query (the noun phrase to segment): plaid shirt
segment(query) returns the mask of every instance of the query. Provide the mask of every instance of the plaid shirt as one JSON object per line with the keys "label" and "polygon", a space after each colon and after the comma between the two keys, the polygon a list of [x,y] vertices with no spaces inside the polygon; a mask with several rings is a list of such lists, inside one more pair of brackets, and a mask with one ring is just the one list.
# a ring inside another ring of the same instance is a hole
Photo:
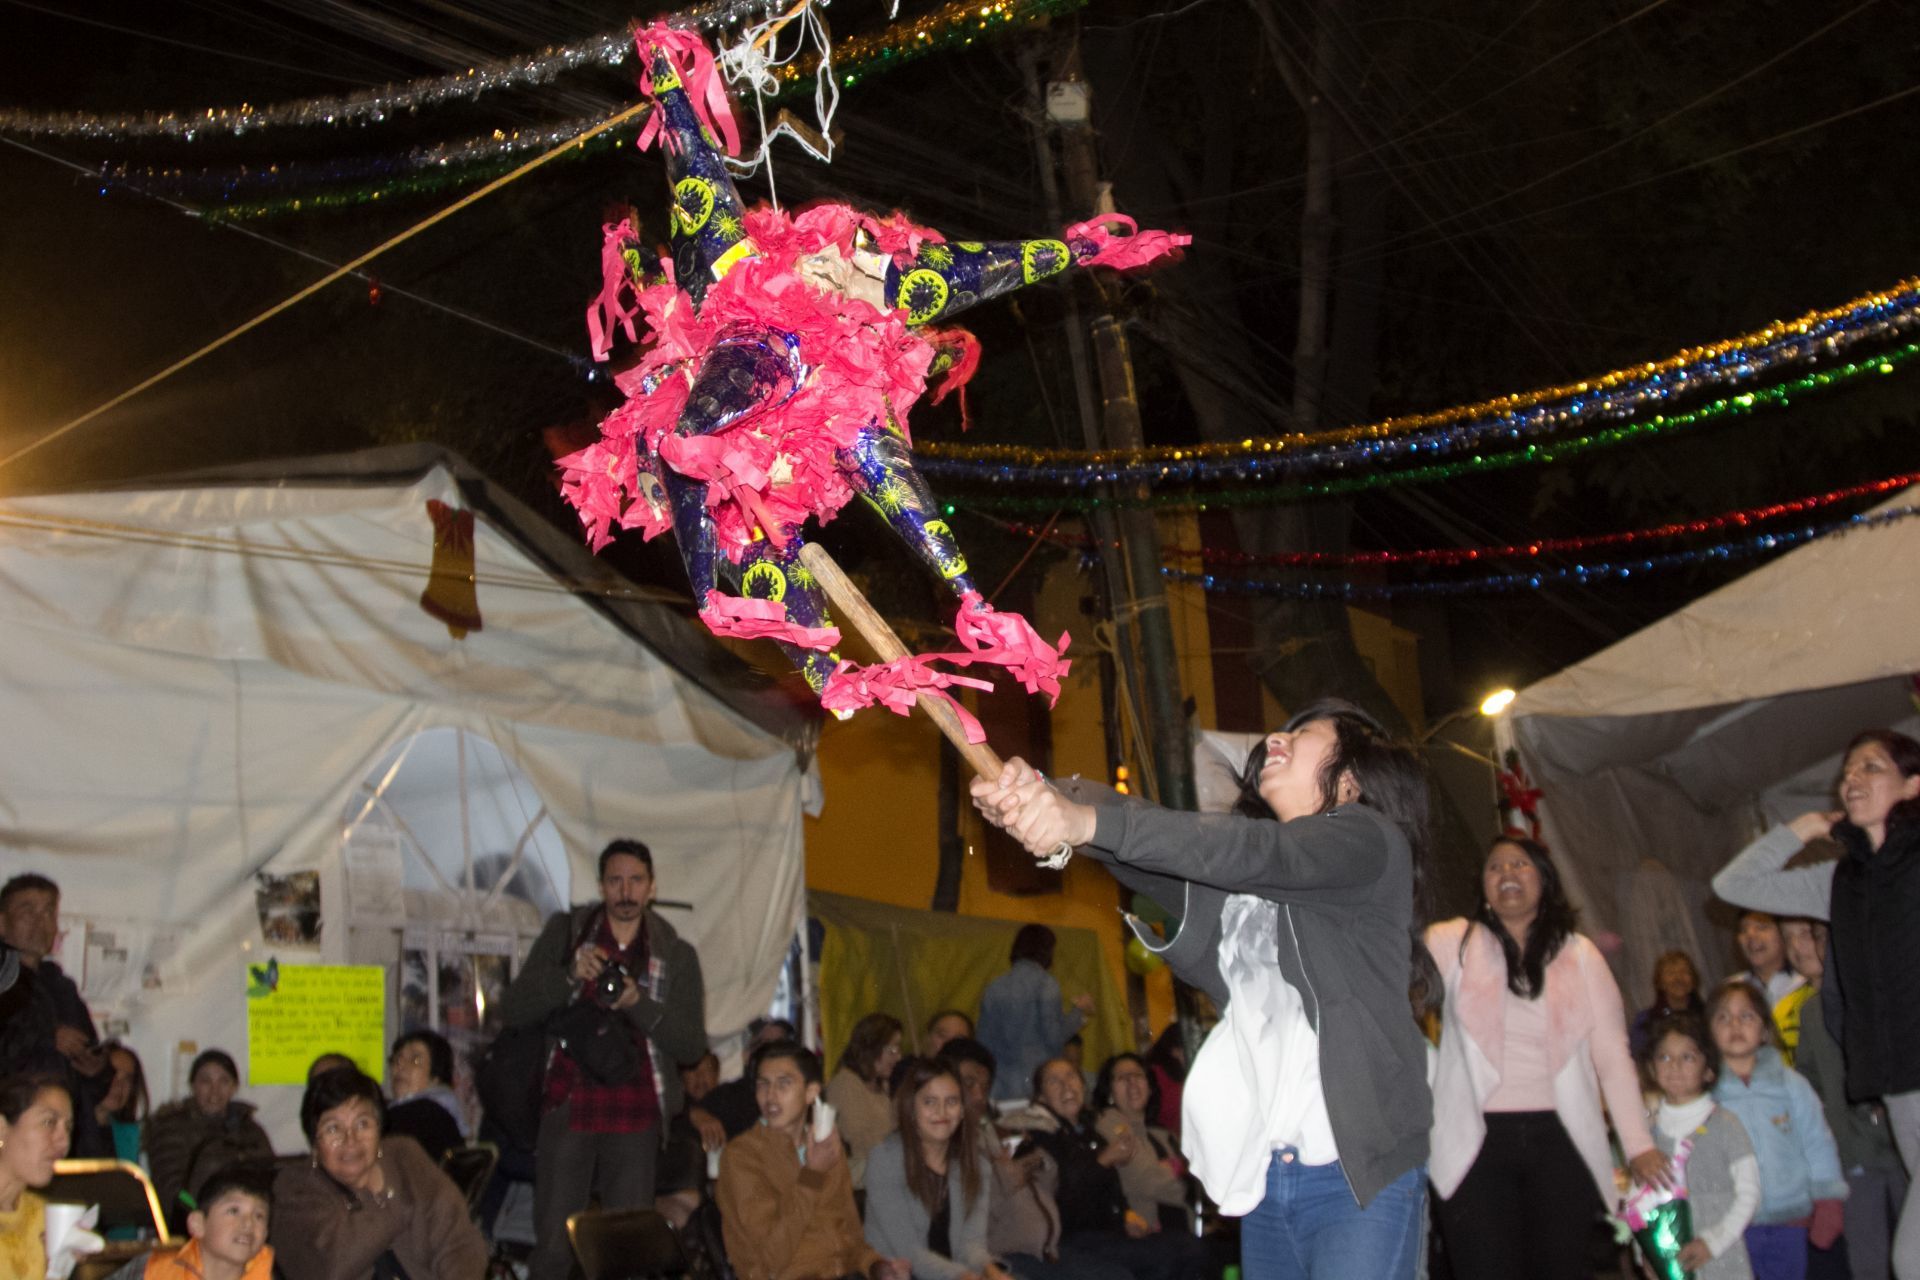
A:
{"label": "plaid shirt", "polygon": [[[565,1103],[571,1103],[568,1128],[574,1132],[607,1133],[639,1133],[651,1130],[660,1122],[660,1106],[651,1051],[644,1033],[635,1028],[633,1035],[642,1055],[643,1069],[630,1081],[617,1085],[603,1085],[585,1075],[572,1057],[563,1048],[555,1047],[548,1067],[543,1109],[549,1111]],[[645,919],[630,946],[622,949],[614,938],[605,911],[599,913],[598,930],[591,939],[611,960],[625,966],[629,973],[646,976],[643,990],[661,990],[661,964],[650,956]],[[592,983],[582,982],[579,997],[590,1000]]]}

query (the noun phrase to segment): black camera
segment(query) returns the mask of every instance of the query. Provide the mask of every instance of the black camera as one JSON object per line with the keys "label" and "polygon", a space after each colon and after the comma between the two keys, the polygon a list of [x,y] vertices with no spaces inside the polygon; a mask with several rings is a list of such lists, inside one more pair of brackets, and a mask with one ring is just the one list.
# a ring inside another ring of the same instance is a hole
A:
{"label": "black camera", "polygon": [[594,983],[592,997],[596,1003],[605,1008],[611,1009],[621,996],[626,982],[632,975],[626,966],[617,961],[611,960],[605,964]]}

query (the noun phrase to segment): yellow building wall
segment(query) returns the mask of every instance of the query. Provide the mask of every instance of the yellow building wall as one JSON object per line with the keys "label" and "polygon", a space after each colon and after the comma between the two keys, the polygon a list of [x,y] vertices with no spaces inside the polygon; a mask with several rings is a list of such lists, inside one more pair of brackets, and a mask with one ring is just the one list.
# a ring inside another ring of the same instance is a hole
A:
{"label": "yellow building wall", "polygon": [[[924,716],[899,717],[876,708],[824,726],[818,754],[825,799],[821,817],[806,819],[807,887],[923,910],[931,905],[938,867],[938,733]],[[1100,713],[1099,652],[1106,635],[1078,611],[1089,584],[1073,563],[1051,569],[1037,591],[1033,622],[1050,639],[1066,629],[1073,637],[1068,656],[1076,660],[1052,716],[1053,773],[1107,779],[1106,736]],[[1079,858],[1068,865],[1060,893],[1023,897],[995,893],[988,885],[984,857],[978,856],[979,819],[969,806],[963,813],[962,838],[970,852],[964,864],[958,904],[961,914],[1092,930],[1099,938],[1117,991],[1126,989],[1121,889],[1100,865]],[[1184,697],[1194,699],[1196,729],[1217,727],[1206,594],[1196,585],[1169,583],[1168,604]],[[1353,610],[1356,643],[1396,703],[1416,719],[1421,706],[1414,637],[1382,617]],[[1145,980],[1149,1037],[1172,1020],[1172,983],[1163,968]],[[1197,546],[1197,523],[1189,514],[1172,514],[1158,521],[1164,543]],[[1150,763],[1137,748],[1127,752],[1137,778]],[[1123,709],[1121,741],[1137,741]],[[1272,722],[1279,722],[1281,709],[1269,706]]]}

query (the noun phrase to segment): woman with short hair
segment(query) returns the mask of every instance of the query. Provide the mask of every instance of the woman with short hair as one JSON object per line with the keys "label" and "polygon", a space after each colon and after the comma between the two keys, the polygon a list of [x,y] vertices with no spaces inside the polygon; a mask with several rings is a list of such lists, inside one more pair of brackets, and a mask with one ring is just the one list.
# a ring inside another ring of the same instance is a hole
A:
{"label": "woman with short hair", "polygon": [[1185,1230],[1189,1225],[1189,1194],[1184,1162],[1170,1134],[1150,1119],[1159,1111],[1158,1087],[1145,1060],[1136,1053],[1121,1053],[1109,1058],[1100,1071],[1093,1093],[1093,1106],[1097,1114],[1096,1128],[1110,1142],[1131,1138],[1129,1157],[1118,1169],[1130,1209],[1148,1224],[1158,1227],[1172,1223]]}
{"label": "woman with short hair", "polygon": [[383,1135],[385,1103],[378,1083],[355,1068],[338,1068],[319,1075],[308,1086],[301,1105],[301,1124],[311,1146],[311,1163],[281,1170],[275,1184],[271,1236],[276,1258],[290,1280],[355,1280],[404,1274],[410,1280],[475,1280],[487,1271],[489,1252],[484,1238],[472,1222],[464,1195],[409,1137]]}
{"label": "woman with short hair", "polygon": [[[1727,902],[1780,915],[1830,920],[1829,955],[1820,997],[1826,1023],[1842,1044],[1848,1097],[1883,1100],[1891,1133],[1909,1170],[1920,1169],[1920,1002],[1907,997],[1915,971],[1920,971],[1920,741],[1892,729],[1870,729],[1855,736],[1845,751],[1838,789],[1839,810],[1810,812],[1767,831],[1713,878],[1714,892]],[[1893,1242],[1894,1269],[1899,1276],[1920,1276],[1920,1180],[1910,1183]],[[1829,837],[1841,847],[1839,859],[1787,866],[1807,843]]]}
{"label": "woman with short hair", "polygon": [[447,1152],[464,1145],[469,1134],[460,1102],[453,1088],[454,1056],[450,1042],[437,1032],[422,1028],[404,1033],[395,1041],[389,1061],[388,1079],[392,1100],[386,1111],[386,1133],[412,1137],[436,1164],[442,1162]]}

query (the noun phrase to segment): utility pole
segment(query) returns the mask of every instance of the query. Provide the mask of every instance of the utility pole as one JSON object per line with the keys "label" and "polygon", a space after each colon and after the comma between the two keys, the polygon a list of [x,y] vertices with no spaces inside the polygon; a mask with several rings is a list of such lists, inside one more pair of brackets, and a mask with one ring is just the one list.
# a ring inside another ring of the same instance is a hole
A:
{"label": "utility pole", "polygon": [[[1150,758],[1144,761],[1148,796],[1167,807],[1191,810],[1195,805],[1190,739],[1161,566],[1162,559],[1157,527],[1148,508],[1119,509],[1108,503],[1090,512],[1089,527],[1097,543],[1113,637],[1116,686],[1140,727]],[[1024,61],[1036,119],[1034,141],[1049,218],[1062,222],[1061,196],[1049,131],[1059,139],[1061,168],[1075,218],[1112,210],[1110,196],[1099,178],[1097,147],[1091,123],[1091,89],[1080,72],[1077,44],[1069,44],[1043,93],[1035,54],[1030,50]],[[1068,296],[1067,337],[1086,447],[1093,452],[1139,448],[1144,442],[1129,346],[1122,323],[1107,306],[1104,292],[1102,312],[1083,330],[1078,299]],[[1118,496],[1117,486],[1105,486],[1102,496]]]}

